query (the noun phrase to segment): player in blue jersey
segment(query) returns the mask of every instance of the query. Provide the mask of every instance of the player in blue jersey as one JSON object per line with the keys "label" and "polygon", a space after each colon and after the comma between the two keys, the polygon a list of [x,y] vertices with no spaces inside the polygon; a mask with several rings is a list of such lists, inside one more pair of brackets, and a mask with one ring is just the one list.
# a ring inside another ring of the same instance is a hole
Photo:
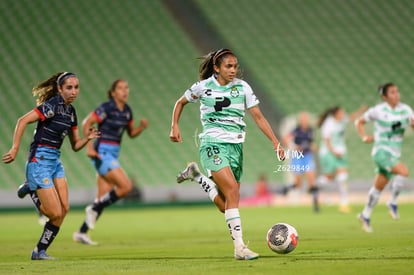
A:
{"label": "player in blue jersey", "polygon": [[86,217],[78,232],[73,233],[73,240],[85,244],[93,245],[97,243],[91,240],[87,233],[89,229],[94,229],[96,221],[104,209],[129,193],[132,189],[132,184],[125,172],[121,167],[119,161],[120,146],[123,134],[125,130],[130,138],[138,137],[148,126],[148,121],[142,118],[139,125],[135,128],[132,111],[127,102],[129,94],[129,87],[127,81],[120,79],[113,82],[108,92],[109,100],[103,103],[93,112],[87,117],[83,123],[83,128],[87,129],[97,124],[102,137],[87,146],[87,154],[90,158],[97,173],[97,182],[98,192],[97,197],[94,203],[86,207]]}
{"label": "player in blue jersey", "polygon": [[[391,216],[394,220],[399,218],[397,200],[401,189],[409,174],[407,166],[400,160],[403,140],[405,129],[409,127],[414,128],[414,114],[412,108],[408,105],[400,102],[400,94],[397,86],[392,83],[387,83],[379,87],[379,94],[384,101],[372,107],[354,122],[360,136],[363,142],[368,143],[374,143],[372,150],[372,157],[377,167],[377,172],[373,185],[369,191],[367,202],[362,212],[358,214],[358,218],[362,224],[363,228],[366,232],[373,232],[370,223],[370,218],[373,210],[379,199],[381,193],[387,184],[391,183],[391,197],[387,204]],[[364,125],[369,122],[374,122],[374,131],[373,136],[366,133]]]}
{"label": "player in blue jersey", "polygon": [[181,182],[188,179],[197,181],[210,198],[224,214],[225,220],[229,229],[234,246],[234,257],[239,260],[249,260],[258,258],[259,254],[252,251],[245,245],[242,236],[241,218],[239,213],[240,181],[242,175],[243,153],[243,144],[245,136],[245,108],[249,111],[257,125],[272,143],[279,159],[284,159],[284,151],[265,117],[258,106],[259,102],[248,83],[238,78],[239,65],[236,55],[229,49],[220,49],[205,56],[199,70],[200,80],[187,89],[182,97],[177,100],[173,111],[170,138],[171,142],[181,142],[182,139],[178,124],[183,108],[189,103],[200,102],[200,112],[203,131],[199,136],[201,143],[199,150],[201,163],[211,176],[214,182],[200,172],[195,162],[190,163],[184,171],[179,174],[176,181]]}
{"label": "player in blue jersey", "polygon": [[39,201],[38,207],[43,214],[50,219],[44,226],[43,232],[31,256],[31,260],[50,260],[55,258],[48,255],[46,251],[55,238],[69,209],[68,196],[68,188],[64,170],[60,158],[60,148],[65,137],[68,136],[73,150],[78,151],[84,147],[90,140],[100,135],[94,128],[88,128],[83,132],[87,134],[81,139],[78,131],[76,111],[72,104],[76,99],[79,93],[79,81],[75,73],[63,72],[54,75],[33,88],[33,95],[37,97],[37,107],[18,119],[15,129],[12,148],[2,157],[3,162],[10,163],[14,161],[18,152],[23,134],[27,125],[37,121],[37,125],[26,166],[26,177],[29,188]]}
{"label": "player in blue jersey", "polygon": [[286,145],[293,144],[293,149],[287,153],[287,157],[291,159],[289,170],[293,172],[294,176],[294,182],[285,186],[282,191],[285,196],[290,190],[301,187],[303,176],[305,176],[308,184],[308,191],[312,196],[313,206],[314,212],[319,212],[318,193],[318,189],[316,185],[315,164],[313,150],[315,150],[314,143],[314,131],[310,124],[310,114],[306,112],[301,112],[298,116],[297,126],[289,134],[284,137],[284,142]]}

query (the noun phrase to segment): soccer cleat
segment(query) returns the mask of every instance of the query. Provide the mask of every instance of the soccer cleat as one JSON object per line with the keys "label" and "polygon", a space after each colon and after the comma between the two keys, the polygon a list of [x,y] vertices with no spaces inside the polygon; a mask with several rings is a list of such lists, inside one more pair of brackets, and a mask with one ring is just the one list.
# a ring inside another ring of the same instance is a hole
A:
{"label": "soccer cleat", "polygon": [[31,260],[55,260],[55,258],[48,255],[45,250],[42,250],[38,252],[34,250],[32,251]]}
{"label": "soccer cleat", "polygon": [[98,243],[91,240],[87,233],[84,233],[77,232],[73,233],[73,240],[76,242],[88,245],[98,245]]}
{"label": "soccer cleat", "polygon": [[370,225],[370,220],[369,218],[365,218],[362,214],[361,212],[360,214],[358,214],[357,218],[358,218],[362,225],[363,230],[368,233],[371,233],[372,231],[372,229]]}
{"label": "soccer cleat", "polygon": [[181,183],[186,180],[194,180],[195,177],[201,174],[201,173],[197,164],[198,163],[193,162],[190,162],[184,170],[180,172],[177,176],[177,183]]}
{"label": "soccer cleat", "polygon": [[259,258],[259,254],[252,251],[245,245],[241,245],[235,249],[234,254],[235,259],[240,260],[253,260]]}
{"label": "soccer cleat", "polygon": [[93,211],[92,205],[88,205],[85,210],[86,214],[86,218],[85,221],[89,229],[94,229],[98,214],[94,209]]}
{"label": "soccer cleat", "polygon": [[388,206],[390,216],[395,220],[398,220],[399,218],[398,210],[398,206],[397,204],[387,203],[387,208]]}
{"label": "soccer cleat", "polygon": [[32,191],[30,190],[29,185],[27,181],[24,182],[24,183],[19,186],[17,192],[17,196],[22,199],[28,194]]}

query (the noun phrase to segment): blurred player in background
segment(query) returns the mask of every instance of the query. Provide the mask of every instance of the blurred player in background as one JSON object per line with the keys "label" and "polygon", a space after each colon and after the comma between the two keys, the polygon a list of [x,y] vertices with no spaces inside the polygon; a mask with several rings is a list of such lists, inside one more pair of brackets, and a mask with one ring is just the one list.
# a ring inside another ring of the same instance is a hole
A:
{"label": "blurred player in background", "polygon": [[319,158],[321,171],[322,175],[317,179],[318,185],[322,185],[326,184],[330,181],[334,180],[339,187],[340,201],[339,211],[343,213],[349,213],[350,209],[348,203],[348,188],[347,184],[348,174],[347,149],[345,139],[345,130],[349,120],[353,120],[363,113],[367,107],[362,106],[348,117],[343,108],[339,106],[335,106],[328,109],[320,116],[317,126],[321,128],[321,140],[319,150]]}
{"label": "blurred player in background", "polygon": [[266,206],[270,206],[273,202],[274,198],[274,194],[272,192],[268,183],[268,179],[266,175],[264,174],[259,174],[259,175],[254,187],[255,193],[251,196],[246,196],[241,198],[238,206],[245,207]]}
{"label": "blurred player in background", "polygon": [[310,122],[310,114],[306,112],[301,112],[298,116],[298,120],[296,128],[283,138],[284,144],[288,146],[293,143],[293,153],[289,154],[291,160],[290,167],[291,165],[290,171],[293,171],[294,177],[294,182],[283,187],[282,193],[285,195],[292,189],[301,187],[303,176],[305,176],[308,184],[308,192],[312,195],[313,207],[314,212],[319,212],[318,191],[316,184],[315,164],[313,151],[315,150],[314,141],[314,132]]}
{"label": "blurred player in background", "polygon": [[279,159],[284,159],[284,151],[266,119],[261,112],[258,106],[259,102],[249,85],[244,81],[238,78],[239,66],[237,58],[230,49],[221,49],[206,55],[200,66],[199,74],[200,81],[193,84],[175,104],[172,117],[170,140],[174,142],[183,142],[178,124],[183,108],[187,103],[200,101],[200,109],[203,131],[199,136],[201,143],[199,150],[202,165],[211,175],[214,182],[200,172],[196,163],[190,163],[184,171],[177,176],[177,181],[181,182],[187,179],[195,180],[199,182],[204,191],[208,192],[210,198],[224,214],[234,245],[234,258],[241,260],[249,260],[259,258],[258,254],[248,249],[243,240],[241,220],[239,212],[240,186],[240,179],[242,175],[243,150],[242,146],[245,138],[245,123],[243,119],[245,115],[245,108],[249,111],[258,126],[272,143]]}
{"label": "blurred player in background", "polygon": [[94,229],[96,221],[104,209],[124,197],[132,190],[133,186],[119,162],[120,147],[123,133],[126,130],[130,138],[138,137],[148,126],[148,121],[145,119],[141,119],[140,124],[135,128],[132,111],[127,102],[129,94],[129,88],[128,84],[125,80],[119,79],[113,82],[108,92],[108,101],[103,103],[83,121],[83,129],[87,129],[97,124],[98,128],[101,133],[101,137],[94,143],[87,146],[87,154],[97,172],[97,185],[98,193],[94,203],[86,207],[86,217],[78,232],[73,233],[73,240],[85,244],[94,245],[98,244],[91,240],[87,233],[89,229]]}
{"label": "blurred player in background", "polygon": [[76,111],[72,104],[76,99],[79,93],[79,80],[75,74],[68,72],[61,72],[50,77],[33,88],[33,95],[37,97],[37,107],[18,119],[15,129],[12,148],[2,158],[3,162],[10,163],[16,158],[25,129],[28,124],[37,122],[34,139],[31,144],[26,169],[27,187],[26,192],[31,192],[32,197],[37,199],[36,207],[50,219],[44,226],[43,232],[31,256],[31,260],[53,260],[54,258],[48,255],[46,251],[57,235],[69,208],[68,197],[68,188],[64,170],[60,158],[60,148],[64,139],[68,134],[73,151],[80,151],[90,140],[100,135],[94,128],[85,128],[86,137],[81,138],[78,131]]}
{"label": "blurred player in background", "polygon": [[[399,219],[397,200],[401,187],[407,178],[409,173],[407,167],[400,160],[403,137],[405,130],[408,126],[414,127],[414,115],[410,106],[400,102],[400,94],[396,85],[392,83],[387,83],[379,87],[379,93],[383,101],[367,111],[359,118],[354,122],[363,142],[368,143],[374,142],[372,150],[372,157],[377,167],[377,173],[375,178],[373,187],[369,190],[368,197],[368,201],[363,210],[358,216],[366,232],[373,232],[370,223],[370,218],[373,210],[379,199],[381,192],[389,182],[391,182],[392,192],[391,198],[387,203],[390,215],[394,219]],[[364,128],[364,124],[368,122],[374,122],[374,136],[367,135]]]}

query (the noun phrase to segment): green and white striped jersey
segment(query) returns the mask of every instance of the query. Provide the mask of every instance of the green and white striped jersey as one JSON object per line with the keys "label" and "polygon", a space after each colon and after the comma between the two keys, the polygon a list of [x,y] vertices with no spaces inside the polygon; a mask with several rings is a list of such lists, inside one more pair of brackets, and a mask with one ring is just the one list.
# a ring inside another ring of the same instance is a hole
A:
{"label": "green and white striped jersey", "polygon": [[248,83],[240,79],[236,78],[230,83],[224,86],[220,85],[213,75],[209,78],[195,83],[184,93],[185,98],[190,102],[194,103],[200,100],[200,115],[203,131],[199,136],[200,140],[206,142],[229,143],[242,143],[245,139],[245,129],[246,125],[244,121],[245,110],[259,104],[259,100],[257,99]]}
{"label": "green and white striped jersey", "polygon": [[382,149],[388,151],[395,157],[399,158],[401,154],[401,149],[403,141],[403,135],[406,127],[411,125],[411,122],[414,118],[413,110],[407,104],[400,103],[393,109],[388,103],[384,102],[368,109],[364,114],[363,119],[367,122],[374,121],[374,145],[372,151],[373,156],[378,150]]}
{"label": "green and white striped jersey", "polygon": [[347,124],[349,120],[346,115],[341,121],[337,120],[330,114],[325,120],[321,126],[321,138],[322,136],[320,147],[319,154],[324,155],[329,152],[329,150],[326,144],[325,139],[329,138],[331,145],[336,152],[344,155],[347,151],[345,139],[345,129]]}

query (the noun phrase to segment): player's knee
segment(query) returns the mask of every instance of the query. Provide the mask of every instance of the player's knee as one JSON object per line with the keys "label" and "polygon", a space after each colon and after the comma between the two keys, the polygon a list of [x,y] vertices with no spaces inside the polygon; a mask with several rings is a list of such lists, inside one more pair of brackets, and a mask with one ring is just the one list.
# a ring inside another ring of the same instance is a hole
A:
{"label": "player's knee", "polygon": [[64,205],[62,208],[63,212],[63,216],[67,216],[66,215],[69,211],[70,210],[70,206],[68,205]]}
{"label": "player's knee", "polygon": [[125,187],[125,190],[126,194],[125,195],[132,191],[133,187],[132,183],[129,181],[128,182]]}
{"label": "player's knee", "polygon": [[229,188],[225,194],[225,198],[227,203],[229,203],[238,202],[240,197],[239,190],[240,189],[236,188],[232,187],[233,188]]}
{"label": "player's knee", "polygon": [[128,181],[122,184],[117,187],[118,190],[117,195],[121,197],[123,197],[125,196],[132,191],[133,187],[133,185]]}
{"label": "player's knee", "polygon": [[348,178],[348,173],[346,172],[340,172],[336,175],[335,180],[339,182],[343,182],[347,180]]}
{"label": "player's knee", "polygon": [[52,222],[61,222],[63,220],[65,213],[64,215],[64,210],[60,208],[55,208],[57,209],[50,210],[45,212],[45,214],[49,219]]}
{"label": "player's knee", "polygon": [[409,172],[407,167],[405,165],[399,175],[406,178],[409,176]]}

